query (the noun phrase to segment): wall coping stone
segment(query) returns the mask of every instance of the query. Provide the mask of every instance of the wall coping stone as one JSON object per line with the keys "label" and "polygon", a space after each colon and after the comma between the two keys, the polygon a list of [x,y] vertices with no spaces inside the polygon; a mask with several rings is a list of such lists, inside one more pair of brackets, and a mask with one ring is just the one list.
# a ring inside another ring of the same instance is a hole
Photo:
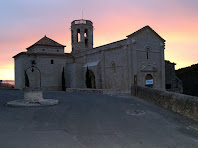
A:
{"label": "wall coping stone", "polygon": [[164,108],[166,108],[173,111],[178,113],[184,116],[195,120],[198,121],[198,97],[194,96],[187,95],[183,94],[161,90],[151,88],[136,86],[133,85],[131,88],[131,95],[141,98],[154,103]]}
{"label": "wall coping stone", "polygon": [[121,93],[121,89],[93,89],[85,88],[87,89],[77,88],[67,88],[66,91],[69,92],[79,92],[88,93],[92,93],[107,94],[120,94]]}

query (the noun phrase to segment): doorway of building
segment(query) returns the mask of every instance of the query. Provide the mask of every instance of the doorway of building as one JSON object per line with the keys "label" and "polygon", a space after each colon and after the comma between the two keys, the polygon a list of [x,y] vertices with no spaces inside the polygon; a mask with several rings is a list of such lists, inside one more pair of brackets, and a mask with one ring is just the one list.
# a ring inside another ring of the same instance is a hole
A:
{"label": "doorway of building", "polygon": [[86,84],[87,88],[89,88],[96,89],[96,85],[94,72],[91,70],[90,71],[87,67],[86,76]]}
{"label": "doorway of building", "polygon": [[148,87],[153,88],[153,76],[151,74],[147,74],[145,78],[145,86]]}

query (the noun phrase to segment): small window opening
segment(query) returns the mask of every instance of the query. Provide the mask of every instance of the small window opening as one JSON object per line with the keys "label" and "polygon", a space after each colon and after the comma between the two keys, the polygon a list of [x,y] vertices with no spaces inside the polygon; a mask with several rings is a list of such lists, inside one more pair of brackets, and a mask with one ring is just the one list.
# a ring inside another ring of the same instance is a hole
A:
{"label": "small window opening", "polygon": [[45,49],[42,50],[45,51]]}
{"label": "small window opening", "polygon": [[77,42],[81,42],[81,40],[80,29],[77,29]]}
{"label": "small window opening", "polygon": [[59,50],[56,51],[59,52]]}
{"label": "small window opening", "polygon": [[166,89],[171,89],[171,84],[166,84]]}
{"label": "small window opening", "polygon": [[85,47],[88,48],[88,39],[85,39]]}
{"label": "small window opening", "polygon": [[54,64],[54,60],[51,60],[51,64]]}
{"label": "small window opening", "polygon": [[150,47],[147,47],[146,50],[146,58],[149,59],[150,59],[150,55],[151,51]]}
{"label": "small window opening", "polygon": [[88,37],[88,29],[86,29],[85,28],[84,35],[85,38]]}
{"label": "small window opening", "polygon": [[112,64],[113,73],[116,73],[115,63]]}

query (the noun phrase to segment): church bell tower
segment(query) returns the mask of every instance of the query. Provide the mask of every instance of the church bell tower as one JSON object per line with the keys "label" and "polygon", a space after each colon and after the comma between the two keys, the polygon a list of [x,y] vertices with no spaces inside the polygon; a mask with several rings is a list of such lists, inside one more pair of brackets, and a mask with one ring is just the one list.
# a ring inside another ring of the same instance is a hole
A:
{"label": "church bell tower", "polygon": [[86,50],[94,48],[93,47],[93,24],[90,20],[86,20],[83,19],[79,20],[74,20],[71,24],[71,39],[72,49],[72,53],[77,53],[82,52]]}

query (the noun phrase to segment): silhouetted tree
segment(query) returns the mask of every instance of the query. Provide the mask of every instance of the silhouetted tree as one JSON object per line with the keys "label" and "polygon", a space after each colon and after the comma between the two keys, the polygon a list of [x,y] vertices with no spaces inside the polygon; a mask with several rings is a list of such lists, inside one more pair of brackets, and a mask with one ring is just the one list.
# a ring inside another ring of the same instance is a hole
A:
{"label": "silhouetted tree", "polygon": [[29,79],[27,74],[25,70],[25,86],[28,87],[29,87]]}
{"label": "silhouetted tree", "polygon": [[62,90],[65,91],[66,90],[65,83],[64,68],[63,66],[62,77]]}
{"label": "silhouetted tree", "polygon": [[89,70],[87,66],[86,77],[86,84],[87,88],[91,88],[91,79],[89,74]]}

